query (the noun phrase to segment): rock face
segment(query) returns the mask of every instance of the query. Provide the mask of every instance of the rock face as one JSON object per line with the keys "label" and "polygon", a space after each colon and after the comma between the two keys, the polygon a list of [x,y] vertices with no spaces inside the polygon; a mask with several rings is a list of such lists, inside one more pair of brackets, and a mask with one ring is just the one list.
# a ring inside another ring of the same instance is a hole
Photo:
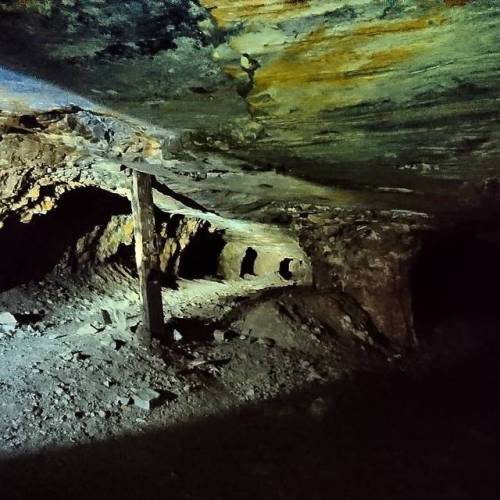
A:
{"label": "rock face", "polygon": [[[130,197],[126,165],[144,161],[156,176],[155,203],[162,213],[162,269],[168,274],[194,279],[207,274],[233,280],[263,274],[309,283],[309,257],[313,263],[314,289],[305,309],[318,317],[329,309],[323,323],[366,340],[388,339],[404,347],[415,344],[411,274],[425,234],[437,235],[443,226],[436,215],[478,207],[497,217],[500,137],[498,122],[500,84],[498,2],[490,0],[361,1],[283,1],[139,0],[103,2],[99,0],[24,2],[10,0],[0,4],[0,63],[46,78],[109,107],[105,109],[69,94],[64,102],[79,104],[62,108],[55,97],[35,112],[37,98],[25,103],[22,112],[12,103],[23,95],[4,92],[16,75],[0,70],[0,220],[8,225],[13,216],[26,223],[55,212],[64,195],[77,189],[100,188],[125,198]],[[129,217],[120,211],[104,224],[87,229],[69,257],[82,262],[106,259],[131,240]],[[150,125],[118,117],[109,108],[147,119]],[[29,80],[30,94],[36,94],[37,80]]]}
{"label": "rock face", "polygon": [[[297,241],[286,228],[224,217],[208,210],[184,193],[189,191],[189,174],[175,168],[183,163],[173,159],[171,153],[163,149],[171,137],[164,131],[155,131],[131,121],[74,107],[47,112],[20,114],[13,112],[0,112],[0,222],[3,226],[0,236],[3,258],[0,268],[0,286],[5,288],[36,277],[40,279],[58,263],[63,267],[82,268],[105,262],[132,244],[133,230],[129,205],[131,180],[126,167],[143,161],[155,176],[155,202],[158,208],[159,239],[162,271],[169,277],[197,278],[218,277],[225,279],[239,278],[247,249],[252,246],[258,247],[260,255],[255,267],[257,276],[269,276],[271,281],[281,284],[280,262],[289,258],[301,263],[300,270],[285,279],[309,280],[309,261]],[[205,162],[192,155],[191,163]],[[228,253],[222,252],[226,245],[232,250]],[[169,185],[182,184],[174,191]]]}
{"label": "rock face", "polygon": [[[351,304],[351,309],[368,315],[374,329],[371,333],[374,338],[384,337],[394,343],[404,346],[414,345],[416,340],[413,319],[411,287],[411,273],[424,233],[437,230],[437,222],[425,214],[393,211],[380,212],[374,211],[352,211],[339,210],[306,215],[297,222],[302,242],[313,262],[313,282],[316,290],[330,293],[332,302]],[[351,317],[345,313],[344,330],[350,330],[352,322]]]}
{"label": "rock face", "polygon": [[300,300],[309,312],[303,316],[315,318],[335,331],[357,337],[366,341],[390,344],[405,348],[414,347],[421,341],[428,342],[442,329],[441,322],[466,320],[496,317],[496,306],[493,301],[500,272],[498,263],[499,239],[498,205],[491,206],[493,195],[487,190],[482,190],[481,202],[458,213],[441,216],[400,210],[312,209],[297,216],[293,221],[302,244],[312,261],[313,275],[313,289],[309,296]]}
{"label": "rock face", "polygon": [[[245,112],[245,104],[233,90],[230,80],[212,60],[211,55],[218,33],[206,10],[191,0],[139,0],[103,2],[99,0],[44,1],[40,2],[11,0],[0,4],[0,63],[58,83],[96,101],[144,118],[155,119],[170,127],[191,128],[197,123],[216,125]],[[168,113],[168,120],[162,119]]]}

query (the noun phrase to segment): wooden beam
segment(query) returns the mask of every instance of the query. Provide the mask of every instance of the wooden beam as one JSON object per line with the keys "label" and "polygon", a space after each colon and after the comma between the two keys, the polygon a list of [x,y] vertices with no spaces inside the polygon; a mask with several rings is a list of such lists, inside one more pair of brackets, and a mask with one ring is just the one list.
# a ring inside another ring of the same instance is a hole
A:
{"label": "wooden beam", "polygon": [[132,174],[132,209],[134,221],[134,229],[136,261],[140,282],[140,291],[143,304],[141,336],[148,342],[153,337],[158,338],[164,336],[164,318],[161,291],[161,285],[159,279],[159,257],[156,239],[156,232],[152,191],[152,180],[150,175],[133,169]]}

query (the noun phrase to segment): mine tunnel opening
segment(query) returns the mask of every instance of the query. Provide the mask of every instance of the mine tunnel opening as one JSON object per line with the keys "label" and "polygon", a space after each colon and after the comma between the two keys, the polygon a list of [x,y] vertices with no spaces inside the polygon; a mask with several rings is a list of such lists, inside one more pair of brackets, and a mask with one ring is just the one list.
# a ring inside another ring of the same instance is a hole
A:
{"label": "mine tunnel opening", "polygon": [[255,276],[256,274],[255,269],[255,265],[258,257],[258,253],[253,247],[248,247],[243,258],[241,262],[240,271],[240,278],[244,278],[247,275]]}
{"label": "mine tunnel opening", "polygon": [[422,246],[411,273],[411,282],[415,330],[418,339],[429,343],[440,342],[446,336],[446,343],[455,346],[467,336],[466,344],[472,339],[474,343],[498,349],[500,345],[500,317],[498,290],[500,282],[500,224],[487,227],[467,226],[443,232],[437,235],[430,235],[424,239]]}
{"label": "mine tunnel opening", "polygon": [[[79,250],[83,261],[91,258],[85,255],[87,248],[76,248],[84,243],[97,243],[105,228],[115,216],[126,216],[131,213],[130,203],[126,198],[95,187],[86,187],[69,191],[63,194],[57,202],[57,206],[45,214],[35,214],[29,222],[22,222],[17,215],[9,216],[0,232],[0,290],[6,290],[33,280],[40,280],[53,271],[56,266],[62,265],[76,272],[80,261],[76,255]],[[132,248],[118,244],[114,256],[128,261],[132,260]],[[87,241],[81,240],[90,234],[93,236]]]}
{"label": "mine tunnel opening", "polygon": [[223,231],[213,230],[207,225],[196,233],[182,253],[179,260],[178,277],[188,279],[201,279],[209,277],[215,277],[217,273],[221,254],[226,244]]}
{"label": "mine tunnel opening", "polygon": [[293,278],[293,274],[291,270],[291,265],[294,259],[286,258],[280,262],[278,271],[280,276],[284,279],[286,280],[290,280]]}

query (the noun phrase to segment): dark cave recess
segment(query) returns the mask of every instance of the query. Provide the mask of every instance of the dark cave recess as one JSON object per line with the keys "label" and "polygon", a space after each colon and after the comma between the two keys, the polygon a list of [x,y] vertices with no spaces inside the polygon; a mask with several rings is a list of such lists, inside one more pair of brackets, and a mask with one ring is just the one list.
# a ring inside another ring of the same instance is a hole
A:
{"label": "dark cave recess", "polygon": [[431,344],[444,341],[439,336],[448,336],[445,349],[456,348],[461,331],[468,337],[467,343],[471,341],[489,350],[500,348],[500,335],[494,333],[500,329],[500,310],[498,302],[498,289],[500,282],[500,223],[476,224],[469,223],[425,237],[411,274],[411,287],[415,330],[418,339]]}
{"label": "dark cave recess", "polygon": [[[57,202],[57,206],[46,214],[35,215],[29,223],[21,222],[16,214],[9,216],[0,232],[0,290],[6,290],[33,280],[41,280],[59,264],[73,272],[85,269],[97,262],[92,256],[96,252],[96,247],[105,236],[104,230],[114,216],[127,216],[131,214],[131,206],[127,199],[113,193],[94,187],[85,187],[66,192]],[[201,223],[190,236],[186,246],[177,244],[177,250],[170,256],[162,276],[163,286],[175,286],[176,278],[199,279],[216,276],[222,250],[226,244],[223,231],[215,230],[207,223]],[[169,228],[168,239],[175,240],[181,237],[178,233],[184,226],[185,218],[178,214],[169,214],[156,210],[157,225],[165,225]],[[124,264],[135,275],[135,264],[133,238],[119,245],[116,251],[109,259]],[[89,233],[94,236],[84,243],[90,248],[76,248]],[[159,238],[160,252],[168,240]]]}
{"label": "dark cave recess", "polygon": [[22,223],[15,214],[8,218],[0,232],[0,289],[5,290],[32,280],[39,280],[49,273],[60,262],[67,251],[83,236],[91,231],[97,226],[104,226],[110,221],[112,216],[129,214],[131,210],[129,201],[125,198],[94,187],[88,187],[70,191],[62,195],[56,208],[44,215],[37,215],[28,223]]}

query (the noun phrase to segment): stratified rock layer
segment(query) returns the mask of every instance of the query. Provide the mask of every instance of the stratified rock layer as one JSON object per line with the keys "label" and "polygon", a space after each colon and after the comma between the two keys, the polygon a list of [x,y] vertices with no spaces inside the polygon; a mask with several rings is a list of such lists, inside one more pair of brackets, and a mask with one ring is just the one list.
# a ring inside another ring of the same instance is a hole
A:
{"label": "stratified rock layer", "polygon": [[217,1],[203,0],[219,25],[234,32],[226,44],[220,46],[215,54],[228,73],[237,79],[255,120],[263,127],[256,155],[285,160],[289,171],[322,181],[347,180],[363,185],[425,187],[425,178],[474,178],[498,173],[500,134],[498,124],[500,80],[499,51],[500,44],[499,3],[487,0],[468,2],[440,0],[375,2],[371,1],[341,2],[308,1],[298,2]]}
{"label": "stratified rock layer", "polygon": [[167,128],[195,132],[197,146],[222,149],[324,183],[344,182],[352,186],[398,187],[420,192],[443,192],[450,189],[449,181],[482,179],[498,174],[500,131],[498,124],[500,81],[499,52],[500,42],[499,3],[493,0],[330,1],[314,0],[301,1],[203,0],[198,4],[188,0],[175,1],[141,0],[102,2],[97,0],[26,2],[10,1],[0,5],[1,61],[58,82],[114,108],[151,120]]}
{"label": "stratified rock layer", "polygon": [[[218,33],[206,10],[191,0],[140,0],[118,1],[83,0],[53,1],[22,1],[12,0],[0,3],[0,64],[61,84],[95,101],[129,113],[173,127],[185,129],[201,126],[209,130],[235,117],[245,115],[245,105],[233,89],[229,79],[211,57],[213,45],[218,39]],[[3,83],[0,73],[0,92]]]}

